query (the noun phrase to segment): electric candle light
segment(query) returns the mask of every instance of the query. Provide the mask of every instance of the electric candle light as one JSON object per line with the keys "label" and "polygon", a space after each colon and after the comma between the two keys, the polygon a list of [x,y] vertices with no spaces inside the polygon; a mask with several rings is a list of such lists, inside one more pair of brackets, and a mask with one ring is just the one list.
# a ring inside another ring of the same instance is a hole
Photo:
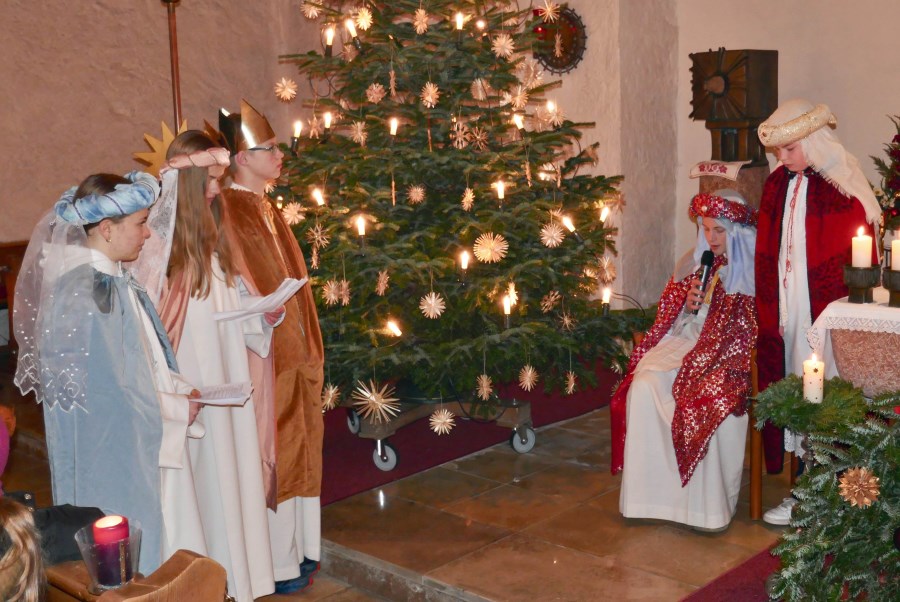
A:
{"label": "electric candle light", "polygon": [[464,17],[463,13],[461,12],[457,12],[455,16],[456,29],[459,31],[463,29]]}
{"label": "electric candle light", "polygon": [[302,121],[296,120],[293,127],[293,134],[291,142],[291,152],[296,154],[297,148],[299,143],[299,139],[302,131]]}
{"label": "electric candle light", "polygon": [[360,237],[364,237],[366,233],[366,223],[365,219],[362,215],[356,216],[356,225],[358,234]]}
{"label": "electric candle light", "polygon": [[900,271],[900,240],[892,240],[891,243],[891,270],[896,271]]}
{"label": "electric candle light", "polygon": [[498,199],[503,200],[505,197],[505,184],[501,179],[495,183],[495,185],[497,192]]}
{"label": "electric candle light", "polygon": [[605,223],[606,219],[609,217],[610,211],[609,207],[604,206],[601,210],[600,215],[600,219],[601,223]]}
{"label": "electric candle light", "polygon": [[803,361],[803,398],[812,403],[821,403],[823,398],[824,384],[824,362],[818,360],[816,354],[813,354],[811,359]]}
{"label": "electric candle light", "polygon": [[608,287],[604,287],[602,294],[602,301],[601,312],[604,317],[609,315],[610,302],[611,296],[611,289]]}
{"label": "electric candle light", "polygon": [[463,271],[467,270],[468,265],[470,257],[468,251],[465,250],[460,253],[460,266]]}
{"label": "electric candle light", "polygon": [[556,106],[553,100],[547,100],[546,105],[546,110],[551,113],[552,113],[556,110]]}
{"label": "electric candle light", "polygon": [[333,40],[334,40],[335,30],[334,26],[328,26],[325,31],[325,54],[328,58],[332,56]]}
{"label": "electric candle light", "polygon": [[483,31],[486,27],[486,23],[484,19],[478,19],[476,22],[476,27],[479,31]]}
{"label": "electric candle light", "polygon": [[503,304],[503,310],[505,318],[505,327],[509,328],[510,324],[511,302],[509,295],[504,295],[502,302]]}
{"label": "electric candle light", "polygon": [[575,233],[575,228],[574,224],[572,220],[569,216],[562,216],[561,220],[563,224],[571,233]]}
{"label": "electric candle light", "polygon": [[858,231],[857,236],[852,238],[852,257],[851,266],[857,268],[870,268],[872,265],[871,259],[872,249],[872,237],[865,234],[864,227],[860,227]]}
{"label": "electric candle light", "polygon": [[349,18],[345,20],[345,27],[347,31],[352,38],[357,38],[357,33],[353,19]]}
{"label": "electric candle light", "polygon": [[386,325],[387,328],[394,336],[399,337],[403,334],[397,323],[393,320],[389,320]]}
{"label": "electric candle light", "polygon": [[324,124],[324,128],[327,130],[331,128],[332,120],[332,113],[330,112],[325,112],[323,116]]}
{"label": "electric candle light", "polygon": [[312,191],[312,195],[314,199],[319,206],[324,206],[325,200],[321,189],[316,187]]}
{"label": "electric candle light", "polygon": [[524,120],[522,114],[514,113],[512,119],[514,124],[519,131],[524,130]]}
{"label": "electric candle light", "polygon": [[398,129],[399,123],[399,119],[393,116],[390,120],[390,136],[396,136]]}
{"label": "electric candle light", "polygon": [[278,209],[282,209],[283,207],[283,198],[282,196],[278,196],[276,200],[276,206]]}

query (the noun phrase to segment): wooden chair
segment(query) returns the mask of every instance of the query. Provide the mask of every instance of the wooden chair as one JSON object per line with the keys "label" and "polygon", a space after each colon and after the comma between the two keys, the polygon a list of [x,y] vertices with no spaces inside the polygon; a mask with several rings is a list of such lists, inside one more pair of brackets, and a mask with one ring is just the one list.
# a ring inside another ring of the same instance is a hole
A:
{"label": "wooden chair", "polygon": [[[759,392],[758,382],[757,352],[755,348],[751,354],[751,392],[753,399],[750,405],[750,418],[749,422],[750,438],[750,520],[760,520],[762,516],[762,486],[763,464],[763,447],[762,432],[755,428],[755,399]],[[796,475],[799,466],[799,460],[794,453],[790,453],[790,484],[792,489],[795,483]]]}
{"label": "wooden chair", "polygon": [[172,602],[186,600],[201,602],[223,602],[226,594],[226,574],[224,568],[214,560],[186,550],[179,550],[147,578],[139,577],[121,588],[107,591],[98,597],[88,591],[90,580],[84,563],[80,561],[66,562],[47,568],[47,602]]}

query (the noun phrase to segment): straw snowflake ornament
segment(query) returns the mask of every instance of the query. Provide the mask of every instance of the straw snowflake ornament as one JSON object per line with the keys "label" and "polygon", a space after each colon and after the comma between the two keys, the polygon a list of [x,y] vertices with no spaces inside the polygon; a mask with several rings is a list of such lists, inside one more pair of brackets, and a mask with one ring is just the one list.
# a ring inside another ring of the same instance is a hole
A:
{"label": "straw snowflake ornament", "polygon": [[449,433],[455,425],[454,414],[445,408],[440,408],[431,414],[429,421],[431,430],[432,430],[439,435],[449,434]]}
{"label": "straw snowflake ornament", "polygon": [[290,102],[296,97],[298,88],[297,84],[294,80],[284,77],[283,77],[275,84],[274,89],[276,95],[279,100],[283,102]]}
{"label": "straw snowflake ornament", "polygon": [[513,40],[511,36],[505,33],[501,33],[496,36],[492,42],[492,50],[497,57],[498,58],[503,58],[507,59],[511,58],[515,51],[515,48]]}
{"label": "straw snowflake ornament", "polygon": [[561,297],[557,291],[553,290],[548,293],[542,298],[541,303],[541,309],[543,313],[548,313],[553,310],[560,301]]}
{"label": "straw snowflake ornament", "polygon": [[473,247],[473,251],[477,259],[484,263],[496,263],[502,260],[506,256],[508,248],[508,243],[502,235],[487,232],[482,234],[477,238]]}
{"label": "straw snowflake ornament", "polygon": [[464,211],[469,211],[473,208],[475,197],[474,192],[471,188],[467,187],[464,192],[463,196],[461,200],[461,205]]}
{"label": "straw snowflake ornament", "polygon": [[534,367],[529,364],[524,366],[519,373],[519,386],[524,390],[530,392],[535,386],[538,380],[538,374]]}
{"label": "straw snowflake ornament", "polygon": [[292,226],[297,224],[304,220],[303,211],[301,205],[297,203],[289,203],[283,207],[282,214],[287,224]]}
{"label": "straw snowflake ornament", "polygon": [[563,242],[565,235],[563,228],[557,222],[550,222],[542,227],[540,234],[540,237],[542,244],[549,248],[556,248]]}
{"label": "straw snowflake ornament", "polygon": [[865,467],[861,468],[858,467],[847,470],[840,478],[840,483],[839,488],[841,497],[852,506],[858,506],[861,508],[867,508],[877,501],[880,491],[879,481],[881,480]]}
{"label": "straw snowflake ornament", "polygon": [[366,97],[369,102],[373,104],[379,104],[384,98],[386,94],[385,88],[379,83],[375,82],[368,87],[366,91]]}
{"label": "straw snowflake ornament", "polygon": [[339,388],[331,383],[327,383],[323,388],[322,395],[322,403],[323,411],[328,411],[333,409],[337,406],[340,396]]}
{"label": "straw snowflake ornament", "polygon": [[388,422],[399,413],[400,409],[398,402],[399,398],[394,397],[394,388],[386,384],[379,387],[374,380],[370,380],[367,384],[357,380],[357,387],[352,396],[354,406],[360,407],[358,411],[362,417],[379,424]]}
{"label": "straw snowflake ornament", "polygon": [[407,192],[407,197],[409,204],[413,205],[417,205],[422,203],[425,199],[425,190],[423,186],[419,185],[409,185]]}
{"label": "straw snowflake ornament", "polygon": [[376,282],[375,291],[378,296],[384,296],[388,287],[389,279],[389,275],[386,269],[381,271],[379,271]]}
{"label": "straw snowflake ornament", "polygon": [[493,391],[491,378],[487,374],[478,375],[476,382],[476,389],[478,397],[485,401],[489,399]]}
{"label": "straw snowflake ornament", "polygon": [[339,282],[333,279],[327,281],[322,288],[322,295],[323,299],[328,306],[336,305],[340,301],[341,295],[341,286]]}
{"label": "straw snowflake ornament", "polygon": [[426,318],[433,319],[439,318],[445,309],[445,302],[441,295],[432,291],[421,298],[419,308],[422,313]]}
{"label": "straw snowflake ornament", "polygon": [[328,245],[329,241],[330,240],[321,224],[317,223],[314,227],[307,230],[306,237],[309,243],[316,249],[323,248]]}
{"label": "straw snowflake ornament", "polygon": [[438,103],[440,96],[440,91],[438,86],[432,82],[427,82],[423,87],[420,95],[423,105],[429,108],[434,108]]}

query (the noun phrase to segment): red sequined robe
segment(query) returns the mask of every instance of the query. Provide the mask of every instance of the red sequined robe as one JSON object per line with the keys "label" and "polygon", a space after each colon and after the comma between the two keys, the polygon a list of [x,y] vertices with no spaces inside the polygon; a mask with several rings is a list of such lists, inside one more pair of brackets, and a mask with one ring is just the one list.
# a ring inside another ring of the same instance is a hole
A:
{"label": "red sequined robe", "polygon": [[[710,438],[722,422],[732,413],[742,415],[751,390],[750,377],[750,356],[757,337],[757,316],[753,297],[741,294],[726,294],[720,282],[714,288],[708,314],[696,344],[684,358],[672,389],[676,405],[672,426],[672,439],[682,484],[687,484],[696,467],[706,454]],[[611,469],[614,474],[622,470],[626,433],[626,410],[627,396],[637,365],[648,351],[657,345],[670,330],[683,309],[692,280],[697,275],[693,274],[678,282],[670,279],[660,298],[656,321],[632,353],[626,375],[611,399],[612,457]],[[714,275],[727,261],[723,255],[716,258],[713,268]]]}
{"label": "red sequined robe", "polygon": [[[812,322],[814,322],[829,303],[849,294],[843,282],[843,266],[851,263],[851,240],[861,226],[866,227],[868,234],[873,235],[871,224],[867,224],[865,211],[860,201],[844,195],[833,185],[812,170],[807,170],[803,177],[808,177],[804,223],[806,235],[806,258]],[[765,390],[768,385],[785,377],[785,347],[783,338],[779,332],[779,278],[778,261],[787,193],[791,180],[791,172],[782,167],[770,174],[765,183],[760,206],[755,257],[755,281],[759,322],[759,337],[757,358],[759,391]],[[768,423],[763,432],[767,471],[773,473],[781,472],[783,460],[783,431]],[[877,251],[873,249],[873,261],[877,264]]]}

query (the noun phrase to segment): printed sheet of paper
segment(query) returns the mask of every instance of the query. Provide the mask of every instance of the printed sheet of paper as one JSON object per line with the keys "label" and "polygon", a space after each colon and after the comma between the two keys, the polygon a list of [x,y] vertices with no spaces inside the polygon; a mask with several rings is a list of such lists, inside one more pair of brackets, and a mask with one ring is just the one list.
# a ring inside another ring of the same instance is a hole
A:
{"label": "printed sheet of paper", "polygon": [[197,401],[207,405],[228,406],[243,406],[249,398],[252,392],[252,386],[250,382],[244,382],[242,383],[232,383],[200,388],[201,397],[192,401]]}
{"label": "printed sheet of paper", "polygon": [[286,278],[278,288],[274,292],[267,296],[258,299],[243,309],[224,312],[218,312],[214,314],[214,318],[218,321],[242,320],[261,315],[265,313],[275,311],[281,307],[303,286],[309,281],[306,277],[299,280],[291,278]]}

